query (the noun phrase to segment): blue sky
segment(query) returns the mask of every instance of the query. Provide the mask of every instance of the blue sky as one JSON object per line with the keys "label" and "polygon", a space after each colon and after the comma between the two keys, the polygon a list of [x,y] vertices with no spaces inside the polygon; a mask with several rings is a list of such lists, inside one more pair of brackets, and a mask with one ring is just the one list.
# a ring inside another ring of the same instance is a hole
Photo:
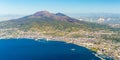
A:
{"label": "blue sky", "polygon": [[0,0],[0,15],[5,14],[25,14],[23,15],[27,14],[31,14],[34,13],[38,11],[45,10],[52,12],[60,12],[68,14],[72,14],[87,13],[120,13],[120,0]]}

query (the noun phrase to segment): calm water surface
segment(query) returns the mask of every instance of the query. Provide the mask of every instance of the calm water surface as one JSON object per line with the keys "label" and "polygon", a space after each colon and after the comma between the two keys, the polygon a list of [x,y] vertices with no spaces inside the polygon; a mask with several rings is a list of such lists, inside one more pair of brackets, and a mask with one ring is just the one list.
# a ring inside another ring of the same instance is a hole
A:
{"label": "calm water surface", "polygon": [[89,50],[83,47],[73,44],[69,44],[64,42],[56,41],[47,41],[43,39],[39,40],[41,41],[36,41],[32,39],[1,39],[0,42],[0,60],[100,60],[100,59],[91,53],[94,53]]}

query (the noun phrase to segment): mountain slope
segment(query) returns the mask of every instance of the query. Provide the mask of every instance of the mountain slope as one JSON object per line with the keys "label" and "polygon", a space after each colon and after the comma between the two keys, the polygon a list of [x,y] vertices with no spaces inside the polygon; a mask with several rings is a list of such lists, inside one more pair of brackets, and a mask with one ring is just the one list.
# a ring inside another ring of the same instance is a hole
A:
{"label": "mountain slope", "polygon": [[81,29],[84,30],[93,30],[104,29],[108,29],[111,27],[104,25],[97,24],[95,23],[91,23],[80,21],[76,19],[70,17],[64,14],[60,13],[56,13],[56,14],[48,12],[49,11],[39,11],[41,12],[37,12],[31,15],[27,16],[17,19],[6,21],[0,22],[0,28],[18,28],[22,30],[29,30],[34,28],[37,29],[45,31],[43,30],[50,30],[48,29],[53,30],[68,31],[77,31]]}

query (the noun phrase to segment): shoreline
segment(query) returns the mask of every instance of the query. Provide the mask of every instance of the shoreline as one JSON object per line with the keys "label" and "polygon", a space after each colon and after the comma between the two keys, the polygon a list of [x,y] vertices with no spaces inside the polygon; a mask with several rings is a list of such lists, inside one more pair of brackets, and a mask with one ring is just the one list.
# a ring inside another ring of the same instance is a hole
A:
{"label": "shoreline", "polygon": [[[32,39],[36,41],[41,41],[39,40],[44,39],[48,41],[63,41],[63,42],[75,44],[75,43],[69,42],[63,40],[59,40],[52,38],[54,39],[42,38],[36,38],[38,39],[32,38],[0,38],[1,39]],[[84,47],[88,49],[93,52],[94,55],[102,60],[106,60],[105,59],[98,55],[99,54],[94,51],[84,46],[81,47]],[[77,45],[81,46],[81,45],[77,44],[75,45]]]}

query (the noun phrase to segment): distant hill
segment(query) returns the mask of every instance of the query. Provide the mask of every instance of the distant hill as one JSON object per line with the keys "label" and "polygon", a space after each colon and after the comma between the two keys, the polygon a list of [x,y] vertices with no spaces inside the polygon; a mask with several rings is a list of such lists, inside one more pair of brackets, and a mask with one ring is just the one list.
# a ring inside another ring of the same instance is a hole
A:
{"label": "distant hill", "polygon": [[[81,14],[77,16],[80,16],[76,18],[83,21],[94,22],[108,24],[120,24],[120,14],[115,13],[117,14],[113,13],[115,14],[111,13],[100,13],[96,14],[98,13],[94,14],[96,13],[93,13],[89,14]],[[100,22],[100,20],[101,20],[101,21]]]}
{"label": "distant hill", "polygon": [[78,20],[74,18],[72,18],[62,13],[51,13],[47,11],[41,11],[34,13],[34,14],[27,16],[17,19],[15,19],[7,21],[0,22],[0,28],[18,28],[22,30],[28,30],[35,29],[43,31],[47,30],[51,30],[55,31],[53,30],[66,31],[76,31],[80,29],[92,31],[96,30],[100,30],[105,29],[103,30],[110,29],[111,29],[109,26],[95,23],[91,23]]}
{"label": "distant hill", "polygon": [[0,15],[0,21],[7,21],[7,20],[19,18],[25,16],[23,15]]}

